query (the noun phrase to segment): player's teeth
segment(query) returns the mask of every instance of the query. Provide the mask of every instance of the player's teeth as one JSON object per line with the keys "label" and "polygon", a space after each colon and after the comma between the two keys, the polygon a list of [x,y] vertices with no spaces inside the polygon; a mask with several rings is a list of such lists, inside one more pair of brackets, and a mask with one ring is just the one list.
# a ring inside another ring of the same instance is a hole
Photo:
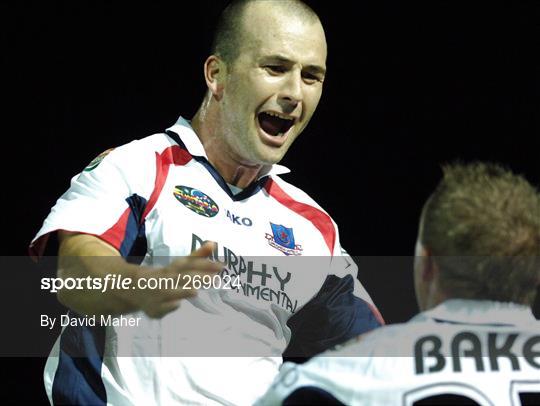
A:
{"label": "player's teeth", "polygon": [[286,117],[276,113],[272,112],[267,112],[266,114],[280,118],[286,120],[294,120],[290,117]]}

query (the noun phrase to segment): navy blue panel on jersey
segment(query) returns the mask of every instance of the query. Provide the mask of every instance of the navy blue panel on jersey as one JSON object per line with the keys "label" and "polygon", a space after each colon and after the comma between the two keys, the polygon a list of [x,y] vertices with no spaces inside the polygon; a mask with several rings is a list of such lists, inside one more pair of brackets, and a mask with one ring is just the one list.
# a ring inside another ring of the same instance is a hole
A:
{"label": "navy blue panel on jersey", "polygon": [[305,386],[297,389],[284,399],[282,405],[286,406],[299,405],[329,405],[344,406],[344,403],[341,402],[332,395],[324,390],[313,386]]}
{"label": "navy blue panel on jersey", "polygon": [[[63,332],[60,341],[60,348],[59,361],[53,384],[52,396],[54,404],[83,404],[106,405],[106,391],[101,378],[101,369],[105,338],[105,328],[100,326],[93,327],[87,326],[67,326]],[[81,317],[74,312],[70,312],[70,317]]]}
{"label": "navy blue panel on jersey", "polygon": [[[60,341],[60,347],[59,362],[53,385],[53,403],[58,404],[106,404],[106,392],[101,377],[101,369],[105,339],[105,327],[97,326],[67,326],[63,332]],[[120,247],[120,253],[123,257],[132,256],[144,256],[147,249],[144,224],[142,216],[147,203],[146,199],[135,194],[126,199],[130,208],[130,213],[126,227],[124,238]],[[74,312],[70,311],[70,317],[81,317]]]}
{"label": "navy blue panel on jersey", "polygon": [[136,194],[131,195],[126,200],[130,208],[130,213],[126,227],[124,238],[120,247],[120,253],[123,257],[132,256],[143,256],[146,254],[147,246],[144,223],[142,221],[142,216],[146,206],[147,200]]}
{"label": "navy blue panel on jersey", "polygon": [[240,201],[246,199],[259,192],[265,185],[269,178],[269,176],[264,176],[246,188],[238,194],[233,197],[234,202],[235,201]]}
{"label": "navy blue panel on jersey", "polygon": [[179,135],[175,132],[170,130],[166,130],[165,133],[177,143],[182,148],[187,150],[184,143],[181,140]]}
{"label": "navy blue panel on jersey", "polygon": [[308,358],[344,342],[356,336],[381,326],[375,315],[367,303],[353,294],[354,280],[351,275],[341,278],[334,275],[329,275],[317,295],[312,299],[300,310],[289,319],[288,324],[291,329],[292,334],[290,342],[282,357],[290,361],[300,362],[299,358]]}

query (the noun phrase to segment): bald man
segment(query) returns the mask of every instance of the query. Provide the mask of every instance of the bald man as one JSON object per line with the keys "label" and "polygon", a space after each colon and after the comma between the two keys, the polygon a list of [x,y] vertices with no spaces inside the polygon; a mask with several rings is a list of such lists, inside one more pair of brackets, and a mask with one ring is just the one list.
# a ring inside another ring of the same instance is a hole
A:
{"label": "bald man", "polygon": [[[45,372],[45,385],[51,402],[113,404],[189,403],[194,404],[251,404],[267,387],[278,371],[282,356],[307,358],[354,336],[380,326],[383,320],[357,278],[357,268],[340,244],[338,230],[331,217],[306,194],[278,177],[289,170],[277,164],[308,124],[321,97],[326,70],[327,48],[324,31],[317,15],[303,2],[290,0],[234,1],[223,13],[217,29],[212,53],[204,63],[204,77],[208,90],[193,120],[180,119],[166,131],[103,153],[74,178],[70,189],[60,198],[31,245],[36,255],[42,250],[49,233],[58,232],[60,241],[58,276],[62,282],[81,281],[83,289],[60,288],[58,299],[70,309],[69,320],[51,353]],[[137,264],[125,259],[135,255],[143,259]]]}

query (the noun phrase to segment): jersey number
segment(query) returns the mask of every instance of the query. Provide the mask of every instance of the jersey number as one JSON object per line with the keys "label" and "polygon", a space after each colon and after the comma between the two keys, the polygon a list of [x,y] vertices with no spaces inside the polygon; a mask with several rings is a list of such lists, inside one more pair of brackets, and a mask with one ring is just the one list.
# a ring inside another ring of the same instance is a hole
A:
{"label": "jersey number", "polygon": [[[495,405],[499,403],[496,399],[490,399],[474,387],[468,385],[456,383],[442,383],[426,386],[412,391],[405,394],[404,404],[417,406],[426,405]],[[540,381],[512,381],[510,385],[511,406],[519,406],[540,405]]]}

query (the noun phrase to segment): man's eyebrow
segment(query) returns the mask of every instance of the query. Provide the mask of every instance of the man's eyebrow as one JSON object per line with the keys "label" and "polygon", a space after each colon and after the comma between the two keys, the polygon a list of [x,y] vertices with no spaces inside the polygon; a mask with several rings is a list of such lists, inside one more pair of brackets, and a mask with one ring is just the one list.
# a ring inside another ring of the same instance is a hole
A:
{"label": "man's eyebrow", "polygon": [[[269,55],[262,58],[262,61],[266,62],[270,62],[281,63],[287,65],[293,65],[294,61],[282,55],[277,54],[275,55]],[[326,68],[322,66],[318,65],[306,65],[303,69],[312,73],[323,74],[323,76],[326,72]]]}
{"label": "man's eyebrow", "polygon": [[326,68],[323,67],[318,65],[307,65],[304,69],[311,73],[325,75],[326,73]]}

